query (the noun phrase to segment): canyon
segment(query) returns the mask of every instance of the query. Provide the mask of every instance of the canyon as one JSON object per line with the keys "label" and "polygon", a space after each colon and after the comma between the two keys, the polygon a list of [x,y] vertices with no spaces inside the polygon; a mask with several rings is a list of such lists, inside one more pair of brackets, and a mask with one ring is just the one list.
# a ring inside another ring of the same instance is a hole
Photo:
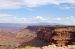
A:
{"label": "canyon", "polygon": [[38,47],[42,47],[50,45],[55,45],[57,47],[61,47],[71,45],[75,45],[75,38],[74,40],[75,36],[75,26],[52,26],[46,25],[44,26],[29,26],[25,28],[21,29],[15,33],[7,32],[0,31],[0,49],[19,49],[26,46]]}

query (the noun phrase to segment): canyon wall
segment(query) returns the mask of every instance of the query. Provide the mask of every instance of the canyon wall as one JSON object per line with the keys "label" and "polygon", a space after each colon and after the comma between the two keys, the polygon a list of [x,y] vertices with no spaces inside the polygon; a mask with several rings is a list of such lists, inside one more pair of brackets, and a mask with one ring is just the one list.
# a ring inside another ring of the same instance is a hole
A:
{"label": "canyon wall", "polygon": [[46,42],[48,43],[46,44],[54,44],[58,46],[71,45],[75,45],[75,38],[74,40],[75,36],[75,27],[71,26],[31,26],[27,27],[27,28],[33,31],[37,32],[37,36],[38,40],[42,40]]}

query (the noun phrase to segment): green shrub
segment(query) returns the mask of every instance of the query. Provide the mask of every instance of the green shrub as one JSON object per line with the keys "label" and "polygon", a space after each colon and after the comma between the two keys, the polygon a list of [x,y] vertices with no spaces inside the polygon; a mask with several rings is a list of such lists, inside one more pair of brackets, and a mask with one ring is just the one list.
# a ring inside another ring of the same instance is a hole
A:
{"label": "green shrub", "polygon": [[32,47],[31,46],[27,46],[23,48],[21,49],[32,49]]}

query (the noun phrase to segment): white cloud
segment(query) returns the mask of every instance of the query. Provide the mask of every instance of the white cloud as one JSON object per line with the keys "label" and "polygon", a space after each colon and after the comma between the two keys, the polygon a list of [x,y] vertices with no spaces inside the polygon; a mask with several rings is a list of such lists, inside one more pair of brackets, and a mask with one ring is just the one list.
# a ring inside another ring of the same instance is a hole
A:
{"label": "white cloud", "polygon": [[16,16],[7,14],[0,14],[0,23],[33,23],[40,22],[53,23],[63,24],[68,25],[75,25],[75,17],[73,16],[62,18],[61,17],[59,18],[60,17],[56,18],[45,18],[42,16],[38,16],[31,18],[20,18]]}
{"label": "white cloud", "polygon": [[75,8],[75,0],[0,0],[0,9],[14,9],[26,7],[32,8],[33,7],[37,7],[43,5],[54,5],[68,8]]}
{"label": "white cloud", "polygon": [[58,18],[50,18],[46,21],[49,23],[55,23],[68,25],[75,25],[75,17],[73,16],[68,16],[70,17],[60,18],[62,17]]}
{"label": "white cloud", "polygon": [[59,5],[64,4],[65,5],[70,4],[71,5],[75,5],[75,0],[24,0],[24,5],[26,5],[28,7],[36,7],[42,5],[50,5],[48,4],[53,5],[51,4],[55,5]]}
{"label": "white cloud", "polygon": [[0,17],[12,16],[13,15],[5,14],[0,14]]}
{"label": "white cloud", "polygon": [[20,5],[21,7],[21,1],[17,0],[0,0],[0,9],[10,9],[21,8]]}
{"label": "white cloud", "polygon": [[37,16],[36,15],[35,20],[42,21],[47,20],[41,16]]}
{"label": "white cloud", "polygon": [[0,14],[0,23],[24,23],[26,20],[26,18],[18,18],[17,16],[6,14]]}

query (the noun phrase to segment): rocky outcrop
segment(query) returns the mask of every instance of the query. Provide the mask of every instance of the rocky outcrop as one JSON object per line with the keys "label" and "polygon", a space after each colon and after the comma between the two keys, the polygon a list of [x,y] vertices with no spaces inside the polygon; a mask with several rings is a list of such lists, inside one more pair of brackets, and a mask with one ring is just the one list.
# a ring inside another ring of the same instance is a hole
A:
{"label": "rocky outcrop", "polygon": [[74,41],[75,35],[75,27],[71,26],[31,26],[27,28],[31,30],[32,30],[36,32],[37,32],[37,38],[41,40],[43,40],[48,44],[54,44],[58,46],[62,46],[72,44],[74,44],[75,40]]}

